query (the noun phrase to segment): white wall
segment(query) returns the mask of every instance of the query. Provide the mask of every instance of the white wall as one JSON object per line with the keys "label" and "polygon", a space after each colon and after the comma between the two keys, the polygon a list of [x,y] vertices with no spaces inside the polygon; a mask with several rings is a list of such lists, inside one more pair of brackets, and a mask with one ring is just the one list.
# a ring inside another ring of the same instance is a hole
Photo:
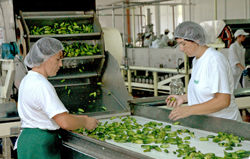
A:
{"label": "white wall", "polygon": [[[249,18],[249,0],[217,0],[217,18],[218,20],[225,19],[244,19]],[[192,21],[198,22],[206,21],[215,20],[215,7],[214,0],[191,0],[194,4],[192,7]],[[188,4],[188,2],[190,0],[186,0]],[[189,12],[189,9],[186,10]]]}
{"label": "white wall", "polygon": [[[178,5],[174,7],[174,14],[175,24],[173,24],[173,16],[172,7],[169,5],[160,5],[160,29],[161,35],[167,27],[172,33],[174,30],[174,26],[176,27],[180,22],[190,20],[195,22],[200,23],[204,21],[208,21],[215,20],[215,3],[214,5],[215,0],[172,0],[164,3],[183,3],[183,5]],[[249,19],[250,15],[250,0],[217,0],[217,20],[228,19]],[[154,32],[156,32],[155,21],[155,6],[153,5],[142,6],[142,14],[146,16],[147,12],[146,11],[149,7],[152,14],[151,15],[151,21],[154,26]],[[112,27],[112,17],[102,16],[98,16],[102,27]],[[122,34],[123,30],[122,16],[117,16],[115,19],[115,26]],[[122,0],[96,0],[96,5],[98,9],[98,5],[103,4],[108,4],[116,2],[120,2]],[[135,18],[135,34],[141,32],[140,23],[137,16]],[[112,10],[107,10],[103,11],[96,12],[103,14],[105,13],[112,14]],[[135,14],[140,14],[140,9],[137,5],[135,8]],[[117,14],[122,14],[122,9],[116,9],[115,12]],[[130,17],[131,35],[133,34],[132,25],[132,17]],[[135,2],[140,2],[151,1],[153,0],[132,0]],[[144,16],[143,17],[143,26],[146,24]],[[169,36],[171,39],[172,35],[170,32]],[[132,9],[130,9],[130,14],[132,14]],[[190,10],[191,12],[191,18],[190,15]],[[188,3],[191,2],[191,5]],[[124,22],[127,24],[127,21]]]}

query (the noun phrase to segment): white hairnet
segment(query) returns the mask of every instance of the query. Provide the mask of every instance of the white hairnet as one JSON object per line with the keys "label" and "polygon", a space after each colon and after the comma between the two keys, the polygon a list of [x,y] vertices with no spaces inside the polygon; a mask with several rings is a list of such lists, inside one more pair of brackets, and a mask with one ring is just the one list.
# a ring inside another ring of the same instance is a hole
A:
{"label": "white hairnet", "polygon": [[146,32],[145,37],[147,37],[151,36],[151,33],[147,33]]}
{"label": "white hairnet", "polygon": [[170,32],[169,29],[165,29],[164,32]]}
{"label": "white hairnet", "polygon": [[35,67],[39,67],[41,63],[46,61],[51,57],[61,51],[65,49],[64,48],[61,42],[58,40],[54,38],[45,37],[40,39],[32,46],[24,60],[25,65],[26,65],[31,68]]}
{"label": "white hairnet", "polygon": [[203,27],[196,23],[191,21],[185,21],[187,22],[182,22],[182,23],[178,25],[174,32],[175,39],[176,38],[182,38],[186,40],[190,40],[195,42],[201,46],[208,44],[210,41],[208,35],[204,29]]}

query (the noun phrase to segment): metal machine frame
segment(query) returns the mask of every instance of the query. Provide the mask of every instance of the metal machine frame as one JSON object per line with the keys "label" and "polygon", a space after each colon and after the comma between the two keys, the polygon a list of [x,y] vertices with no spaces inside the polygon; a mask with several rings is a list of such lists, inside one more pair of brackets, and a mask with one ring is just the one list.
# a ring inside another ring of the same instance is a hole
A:
{"label": "metal machine frame", "polygon": [[[82,152],[87,152],[90,156],[90,158],[119,158],[137,158],[157,158],[157,156],[151,157],[142,151],[142,149],[140,153],[136,153],[122,147],[122,143],[120,146],[115,146],[107,142],[102,142],[98,140],[93,138],[89,138],[85,136],[80,134],[70,133],[70,136],[67,131],[62,131],[61,134],[64,139],[65,136],[64,144],[71,147],[76,151],[72,152],[69,152],[68,156],[73,155],[80,157]],[[243,137],[247,140],[249,140],[250,123],[243,122],[239,122],[232,120],[225,119],[212,117],[204,115],[195,115],[182,119],[177,120],[181,123],[181,125],[188,129],[192,128],[213,133],[218,133],[218,131],[225,132],[239,136]],[[155,120],[159,122],[165,122],[168,124],[175,122],[171,120],[168,117],[171,111],[172,110],[165,105],[165,100],[168,96],[161,96],[159,97],[155,97],[141,98],[135,99],[130,101],[131,117],[135,116],[144,117],[148,119]],[[109,121],[109,117],[96,116],[92,117]],[[221,126],[223,125],[231,125],[229,126]],[[83,143],[87,143],[87,145],[83,145]],[[164,156],[168,157],[168,153]],[[244,150],[244,147],[240,148]]]}
{"label": "metal machine frame", "polygon": [[[23,32],[19,35],[23,35],[25,41],[27,45],[27,51],[37,39],[45,36],[41,35],[37,36],[29,34],[29,26],[34,24],[41,25],[38,20],[43,19],[44,23],[49,24],[49,20],[53,20],[57,19],[64,20],[72,18],[77,19],[81,22],[85,21],[90,13],[93,24],[94,22],[94,33],[81,35],[51,35],[50,37],[57,38],[68,43],[77,42],[86,42],[90,44],[100,44],[101,53],[99,55],[68,58],[64,59],[65,68],[58,72],[58,75],[49,79],[54,86],[60,98],[70,113],[80,114],[77,108],[83,108],[87,111],[83,114],[100,119],[108,119],[115,115],[120,116],[135,115],[166,122],[173,123],[167,117],[171,111],[167,109],[162,109],[162,104],[166,98],[166,96],[134,100],[132,100],[128,103],[130,97],[127,91],[120,69],[121,69],[118,61],[113,55],[106,50],[106,43],[103,38],[103,33],[95,14],[95,1],[91,6],[85,5],[83,12],[73,9],[74,5],[67,6],[68,3],[64,1],[50,2],[52,0],[44,0],[52,5],[46,8],[47,4],[40,4],[36,1],[26,0],[24,1],[14,0],[14,13],[17,14],[16,19],[21,21],[23,28]],[[103,142],[71,131],[61,130],[61,134],[64,146],[63,157],[68,158],[87,157],[92,158],[94,157],[99,158],[103,157],[110,158],[152,158],[140,153],[128,150],[124,148]],[[207,131],[215,132],[219,130],[245,137],[249,141],[249,135],[245,133],[250,131],[250,124],[205,116],[192,116],[185,119],[180,120],[184,126],[191,127],[195,127]],[[154,72],[155,81],[154,85],[155,89],[162,88],[167,89],[167,86],[162,86],[166,83],[158,83],[157,78],[157,73],[163,71],[173,73],[183,73],[176,76],[186,77],[185,84],[187,84],[189,72],[186,59],[184,63],[185,66],[184,70],[170,69],[159,69],[150,68],[142,69]],[[0,132],[0,137],[4,137],[19,134],[9,132],[15,126],[20,127],[19,116],[12,118],[2,118],[0,126],[2,130],[7,130],[8,132]],[[86,70],[81,73],[76,71],[79,63],[88,65],[90,69]],[[140,67],[123,68],[128,71],[135,70],[141,70]],[[221,127],[221,123],[235,126],[231,128]],[[64,90],[66,85],[73,91],[69,93]],[[96,97],[89,95],[94,92],[97,93]],[[106,107],[106,111],[102,109],[102,106]],[[131,74],[128,72],[130,82]],[[7,153],[10,157],[9,152],[11,151],[6,150]],[[9,143],[8,141],[4,139],[5,143]],[[61,7],[54,7],[55,4]],[[74,9],[79,9],[80,5]],[[60,10],[53,11],[55,8]],[[65,79],[66,82],[60,82]],[[197,124],[198,119],[201,122]],[[122,40],[120,36],[118,40]],[[98,85],[99,81],[102,85]],[[157,97],[157,90],[155,94]]]}
{"label": "metal machine frame", "polygon": [[0,87],[0,103],[4,103],[11,102],[10,94],[12,93],[12,87],[14,80],[14,61],[12,60],[4,59],[0,59],[1,70],[2,72],[0,73],[1,75],[1,79],[2,85]]}
{"label": "metal machine frame", "polygon": [[[184,78],[185,86],[185,92],[187,92],[188,83],[190,74],[191,74],[192,70],[189,66],[189,62],[187,56],[183,53],[179,51],[179,47],[174,48],[169,47],[165,48],[156,49],[146,48],[127,48],[128,58],[128,67],[122,66],[120,67],[125,81],[125,83],[128,88],[129,93],[132,93],[133,89],[136,89],[144,91],[154,91],[154,96],[158,96],[158,92],[159,93],[169,94],[170,89],[168,85],[171,81],[171,79],[176,78]],[[131,74],[134,70],[134,72],[139,71],[152,72],[153,76],[153,81],[150,83],[136,81],[132,80]],[[224,43],[212,43],[207,46],[215,48],[219,51],[226,46]],[[174,76],[163,79],[159,82],[158,75],[160,73],[170,73]],[[178,69],[180,64],[179,59],[181,59],[181,62],[184,62],[184,68]],[[141,60],[143,56],[143,61],[138,61]],[[166,61],[162,61],[163,58]],[[127,78],[124,78],[126,74]],[[160,54],[161,55],[157,55],[157,53]],[[156,56],[153,58],[151,57]]]}

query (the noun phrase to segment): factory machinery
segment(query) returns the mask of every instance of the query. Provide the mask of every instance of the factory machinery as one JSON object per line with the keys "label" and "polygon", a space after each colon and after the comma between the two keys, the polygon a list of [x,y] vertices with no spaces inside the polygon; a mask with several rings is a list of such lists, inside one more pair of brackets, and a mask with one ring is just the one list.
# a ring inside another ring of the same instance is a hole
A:
{"label": "factory machinery", "polygon": [[[57,75],[47,79],[54,85],[59,97],[71,114],[84,114],[99,119],[100,122],[111,124],[114,122],[120,122],[119,116],[122,119],[130,117],[136,119],[139,124],[144,125],[145,123],[153,121],[158,123],[162,123],[163,127],[167,125],[172,125],[172,131],[176,131],[179,129],[188,129],[195,133],[195,138],[190,139],[190,143],[203,153],[214,153],[218,156],[224,156],[224,147],[215,146],[208,140],[206,144],[199,142],[199,137],[205,137],[205,135],[215,135],[220,131],[246,138],[241,143],[243,147],[234,147],[234,151],[241,150],[250,150],[250,124],[245,122],[240,122],[206,116],[193,116],[183,119],[178,120],[182,125],[173,125],[173,121],[167,119],[171,109],[167,107],[164,101],[168,96],[143,98],[132,100],[128,92],[120,70],[119,59],[119,51],[111,51],[113,46],[110,39],[116,39],[117,44],[121,44],[121,38],[118,31],[114,29],[101,28],[95,13],[95,1],[90,1],[83,6],[75,5],[79,2],[71,3],[63,1],[52,2],[45,0],[41,2],[31,1],[27,0],[23,1],[0,0],[3,13],[6,13],[6,9],[12,11],[6,19],[7,13],[1,15],[7,20],[14,21],[5,23],[5,43],[15,47],[17,51],[2,51],[5,58],[10,53],[16,58],[5,59],[1,59],[1,73],[5,72],[3,83],[1,89],[9,90],[10,93],[5,92],[6,97],[2,97],[0,108],[2,114],[0,126],[0,137],[4,139],[4,158],[10,158],[10,149],[7,147],[11,145],[9,138],[18,135],[20,127],[20,120],[16,113],[16,103],[12,100],[17,98],[16,97],[21,80],[27,72],[27,68],[23,64],[23,60],[34,42],[43,37],[53,37],[58,39],[63,42],[65,46],[82,43],[89,46],[94,46],[98,44],[99,52],[80,56],[66,57],[63,60],[63,66],[59,71]],[[108,140],[102,141],[74,131],[61,130],[61,135],[63,142],[63,147],[62,158],[127,158],[177,158],[177,155],[173,153],[177,148],[176,144],[169,147],[169,153],[153,151],[145,153],[141,147],[142,144],[137,144],[129,142],[125,143],[116,142],[113,140]],[[77,26],[89,24],[93,26],[93,32],[88,33],[62,34],[32,34],[32,28],[36,27],[51,26],[56,23],[60,24],[67,21],[75,22]],[[117,118],[111,121],[110,117],[118,116]],[[7,25],[15,24],[13,29]],[[175,59],[183,58],[176,55]]]}
{"label": "factory machinery", "polygon": [[[154,96],[158,96],[159,93],[164,94],[169,94],[170,89],[169,84],[173,78],[181,78],[184,84],[186,93],[190,75],[192,70],[191,63],[192,63],[191,58],[187,58],[184,53],[180,51],[178,46],[174,47],[168,47],[153,49],[155,48],[127,48],[127,61],[123,60],[124,66],[120,66],[123,73],[126,85],[128,88],[129,94],[136,90],[143,91],[149,91],[154,92]],[[227,20],[205,21],[200,23],[208,33],[211,43],[207,45],[216,49],[228,57],[228,49],[230,45],[234,42],[234,32],[238,29],[243,29],[247,32],[250,32],[250,28],[249,27],[250,21],[246,19],[240,19],[236,20]],[[250,90],[247,88],[242,89],[235,89],[236,102],[240,110],[241,109],[250,108],[249,101]],[[246,39],[243,43],[243,45],[246,49],[246,54],[245,58],[246,62],[246,66],[250,64],[250,53],[249,55],[250,47],[249,42],[250,36],[246,36]]]}
{"label": "factory machinery", "polygon": [[185,92],[187,91],[187,87],[189,79],[189,74],[191,73],[191,69],[189,63],[189,58],[184,54],[180,50],[178,45],[174,47],[154,48],[143,47],[145,48],[127,48],[127,62],[125,61],[123,62],[128,64],[128,67],[121,66],[126,84],[130,93],[132,93],[132,89],[137,89],[143,91],[150,91],[154,92],[154,96],[158,96],[158,93],[169,94],[170,87],[169,86],[171,79],[178,78],[182,79],[185,88]]}
{"label": "factory machinery", "polygon": [[[124,60],[123,63],[128,65],[124,69],[128,69],[131,71],[124,71],[126,84],[129,88],[129,92],[132,92],[132,89],[137,89],[145,91],[155,91],[154,95],[157,96],[157,91],[162,92],[169,93],[169,87],[168,85],[172,78],[182,78],[185,87],[187,90],[188,79],[189,81],[189,75],[191,72],[191,59],[187,60],[184,54],[179,50],[178,46],[173,47],[167,47],[154,49],[152,48],[127,48],[127,57],[127,61]],[[228,48],[234,41],[234,32],[238,29],[243,29],[247,32],[250,32],[249,26],[250,22],[248,19],[236,19],[234,20],[225,20],[205,21],[200,23],[205,29],[208,33],[211,42],[212,43],[208,45],[217,49],[221,52],[227,57]],[[250,65],[250,54],[249,35],[243,43],[243,45],[246,49],[246,65]],[[152,75],[148,73],[150,71]],[[123,66],[121,68],[124,70]]]}

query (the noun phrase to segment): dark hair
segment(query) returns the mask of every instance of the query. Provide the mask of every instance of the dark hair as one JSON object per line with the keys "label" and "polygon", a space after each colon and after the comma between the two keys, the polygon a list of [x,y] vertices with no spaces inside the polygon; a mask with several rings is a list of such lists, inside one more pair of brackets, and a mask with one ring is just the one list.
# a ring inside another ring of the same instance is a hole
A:
{"label": "dark hair", "polygon": [[[197,42],[187,39],[184,39],[186,41],[191,42],[193,42],[199,45]],[[182,39],[184,38],[177,38],[179,37],[175,38],[175,40],[180,39]]]}
{"label": "dark hair", "polygon": [[[184,39],[186,41],[192,42],[196,42],[188,39]],[[177,37],[176,39],[175,37],[175,40],[179,39],[183,39],[183,38],[181,38]]]}

